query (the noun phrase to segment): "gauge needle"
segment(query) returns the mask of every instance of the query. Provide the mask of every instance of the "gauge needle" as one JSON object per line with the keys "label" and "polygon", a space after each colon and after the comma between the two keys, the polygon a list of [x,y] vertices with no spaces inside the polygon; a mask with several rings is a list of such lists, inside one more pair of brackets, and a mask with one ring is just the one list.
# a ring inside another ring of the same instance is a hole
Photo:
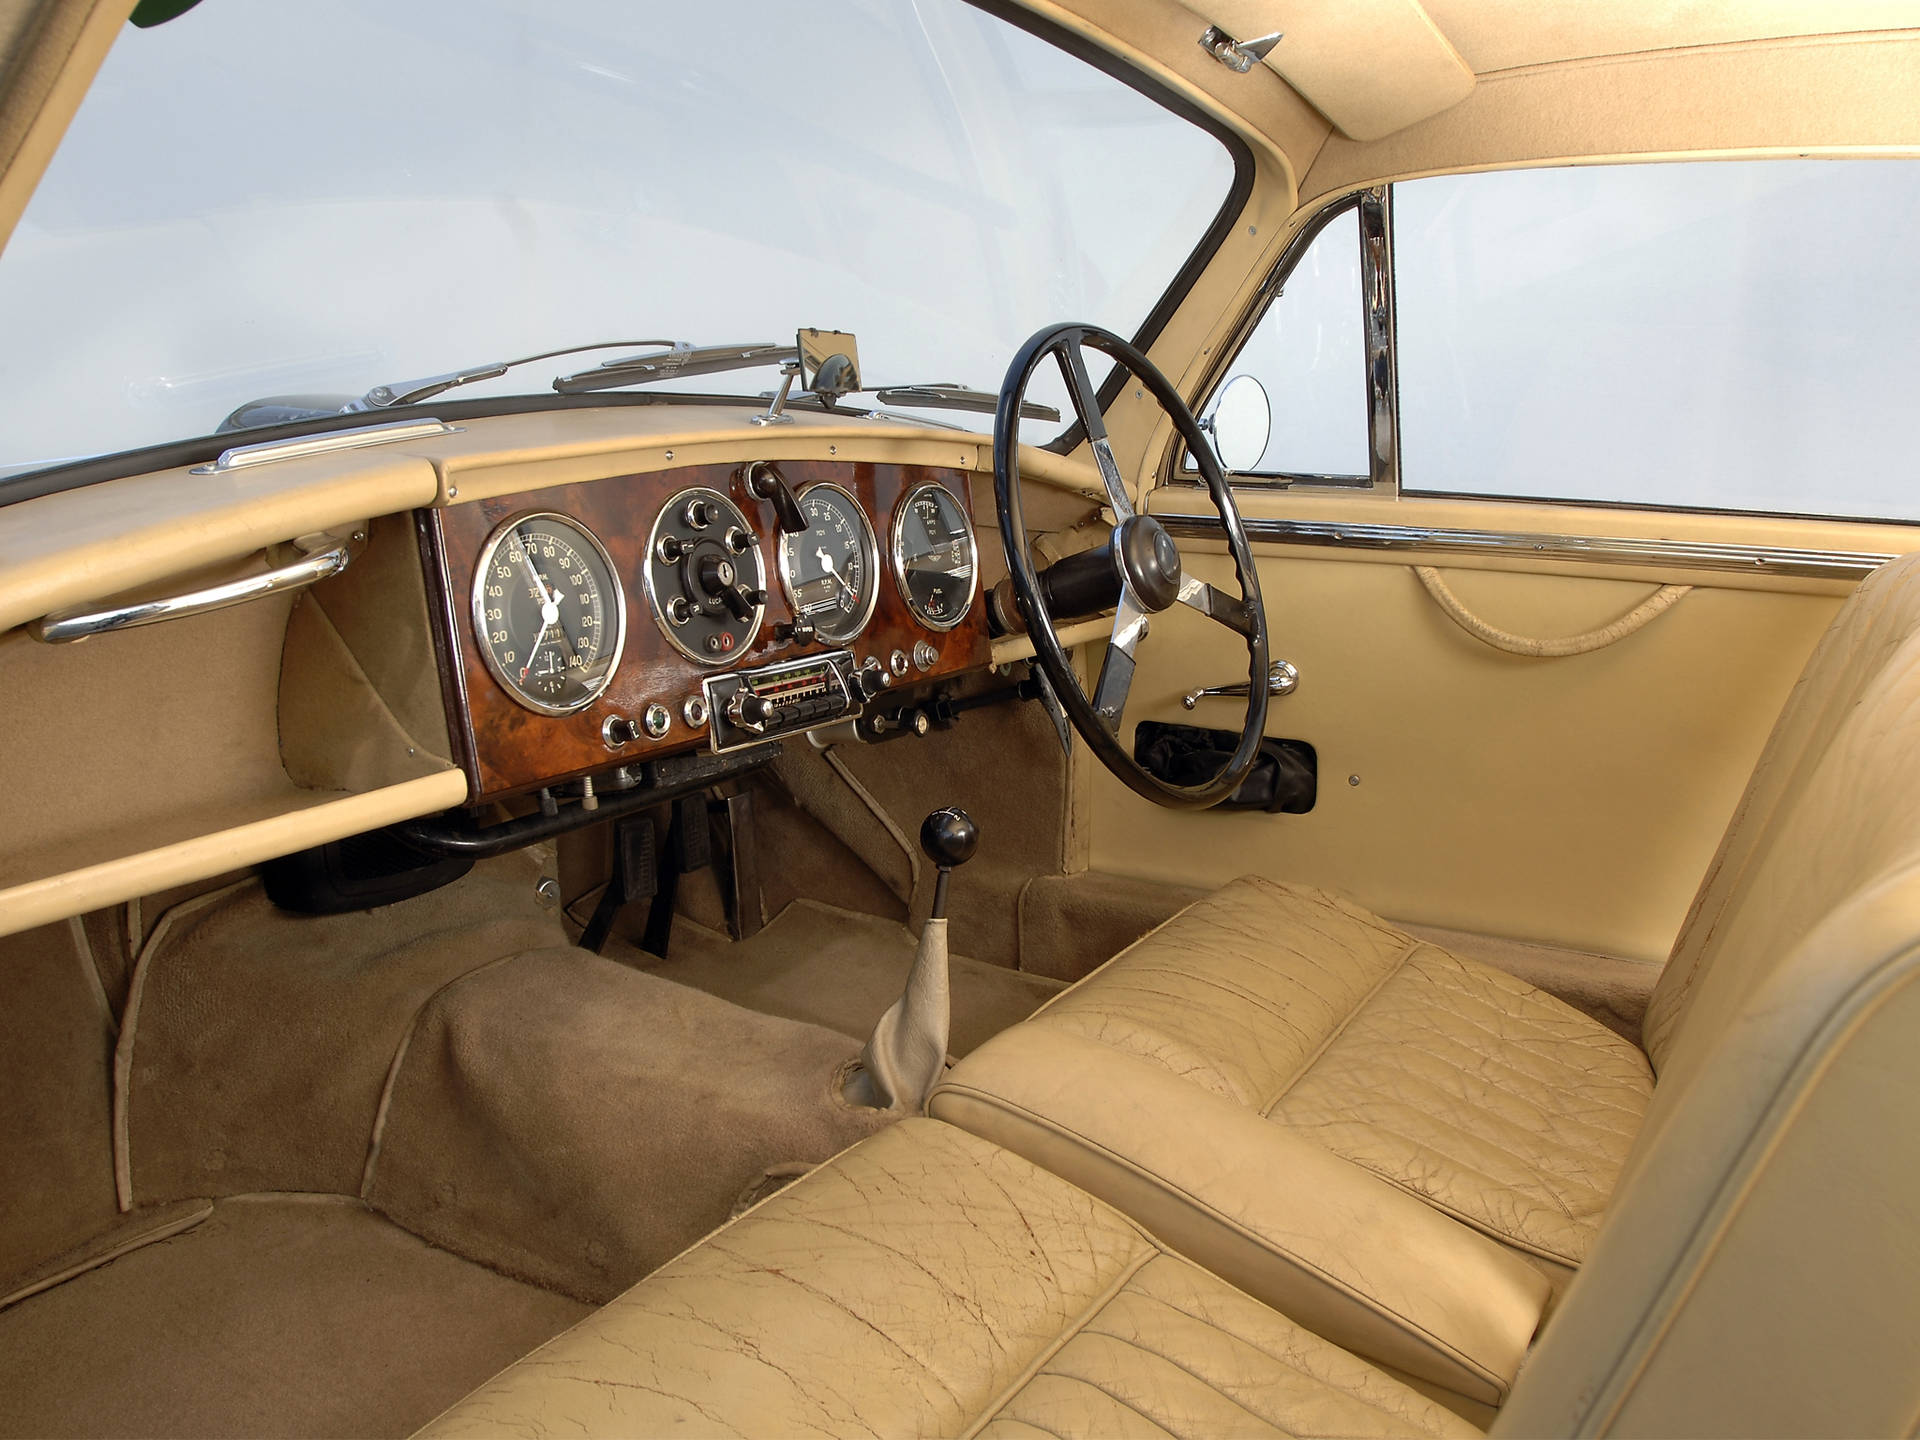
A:
{"label": "gauge needle", "polygon": [[847,580],[838,573],[832,556],[821,547],[815,551],[825,574],[835,580],[857,604],[859,600],[858,594]]}
{"label": "gauge needle", "polygon": [[522,670],[520,678],[524,682],[547,637],[548,630],[557,630],[572,657],[577,659],[577,652],[563,626],[559,625],[558,594],[550,593],[542,577],[533,563],[531,556],[531,545],[527,536],[521,535],[520,559],[541,601],[542,632],[529,653],[528,660]]}

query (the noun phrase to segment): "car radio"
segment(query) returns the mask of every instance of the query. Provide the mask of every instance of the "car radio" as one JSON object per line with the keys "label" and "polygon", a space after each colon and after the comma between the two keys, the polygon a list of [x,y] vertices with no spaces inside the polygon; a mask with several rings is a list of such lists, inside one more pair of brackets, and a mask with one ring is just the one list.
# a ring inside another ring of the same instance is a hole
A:
{"label": "car radio", "polygon": [[850,651],[840,650],[749,670],[709,676],[702,681],[710,718],[710,740],[713,751],[720,752],[857,717],[868,699],[885,687],[887,677],[876,667],[862,672]]}

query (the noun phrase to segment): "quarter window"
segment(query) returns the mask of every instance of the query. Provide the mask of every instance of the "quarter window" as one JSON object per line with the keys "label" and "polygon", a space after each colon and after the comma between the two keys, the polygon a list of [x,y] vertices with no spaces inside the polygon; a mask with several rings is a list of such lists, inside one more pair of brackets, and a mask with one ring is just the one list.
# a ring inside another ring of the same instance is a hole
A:
{"label": "quarter window", "polygon": [[1370,476],[1359,225],[1351,207],[1329,221],[1289,273],[1214,394],[1240,375],[1252,375],[1265,389],[1272,415],[1267,448],[1257,463],[1236,468],[1236,479],[1323,482],[1364,486]]}

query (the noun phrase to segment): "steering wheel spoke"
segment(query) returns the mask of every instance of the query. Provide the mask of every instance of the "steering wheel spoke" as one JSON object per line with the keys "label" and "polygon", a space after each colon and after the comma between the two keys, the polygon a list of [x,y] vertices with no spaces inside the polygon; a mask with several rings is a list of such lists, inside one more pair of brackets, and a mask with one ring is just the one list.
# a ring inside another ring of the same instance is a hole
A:
{"label": "steering wheel spoke", "polygon": [[1243,636],[1250,638],[1254,635],[1256,622],[1245,602],[1234,598],[1210,584],[1189,576],[1182,579],[1177,602],[1185,605]]}
{"label": "steering wheel spoke", "polygon": [[1135,651],[1140,640],[1148,633],[1149,623],[1147,615],[1130,591],[1123,592],[1092,700],[1094,712],[1110,733],[1117,735],[1136,668]]}
{"label": "steering wheel spoke", "polygon": [[[1038,331],[1016,353],[998,397],[993,444],[995,503],[1009,570],[1010,609],[1033,640],[1035,688],[1066,745],[1068,724],[1113,775],[1145,799],[1172,808],[1206,808],[1227,799],[1242,783],[1261,753],[1267,710],[1267,629],[1252,550],[1225,475],[1184,398],[1139,349],[1117,334],[1083,323],[1066,323]],[[1124,741],[1123,718],[1136,671],[1136,653],[1153,617],[1182,602],[1242,637],[1249,657],[1248,710],[1232,751],[1209,780],[1181,786],[1148,769]],[[1136,506],[1109,435],[1083,353],[1097,349],[1160,405],[1196,462],[1223,524],[1242,599],[1183,573],[1183,556],[1164,526]],[[1021,495],[1019,431],[1029,385],[1040,366],[1057,362],[1116,522],[1106,544],[1056,560],[1042,575],[1029,548]],[[1112,606],[1115,614],[1097,679],[1089,692],[1059,630],[1059,617],[1098,614]]]}
{"label": "steering wheel spoke", "polygon": [[1096,393],[1084,362],[1082,349],[1077,340],[1069,339],[1058,344],[1055,353],[1065,377],[1075,415],[1084,429],[1116,522],[1134,515],[1134,507],[1112,449]]}

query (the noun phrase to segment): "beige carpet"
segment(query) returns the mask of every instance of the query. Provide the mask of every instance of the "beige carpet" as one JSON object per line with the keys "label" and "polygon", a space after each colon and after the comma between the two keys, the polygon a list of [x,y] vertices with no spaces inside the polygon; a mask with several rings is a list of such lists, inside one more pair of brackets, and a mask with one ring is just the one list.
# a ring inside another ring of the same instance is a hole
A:
{"label": "beige carpet", "polygon": [[[882,1014],[900,996],[916,947],[916,936],[901,924],[803,899],[790,904],[758,934],[741,942],[691,924],[677,924],[669,958],[661,963],[635,950],[623,950],[623,959],[652,965],[652,973],[754,1010],[820,1025],[863,1041]],[[955,955],[951,960],[952,1054],[961,1057],[993,1035],[1024,1018],[1062,987],[1062,982]]]}
{"label": "beige carpet", "polygon": [[492,1373],[582,1317],[589,1307],[502,1277],[430,1246],[353,1202],[322,1197],[244,1197],[221,1202],[202,1224],[0,1312],[0,1436],[402,1436],[410,1433]]}

